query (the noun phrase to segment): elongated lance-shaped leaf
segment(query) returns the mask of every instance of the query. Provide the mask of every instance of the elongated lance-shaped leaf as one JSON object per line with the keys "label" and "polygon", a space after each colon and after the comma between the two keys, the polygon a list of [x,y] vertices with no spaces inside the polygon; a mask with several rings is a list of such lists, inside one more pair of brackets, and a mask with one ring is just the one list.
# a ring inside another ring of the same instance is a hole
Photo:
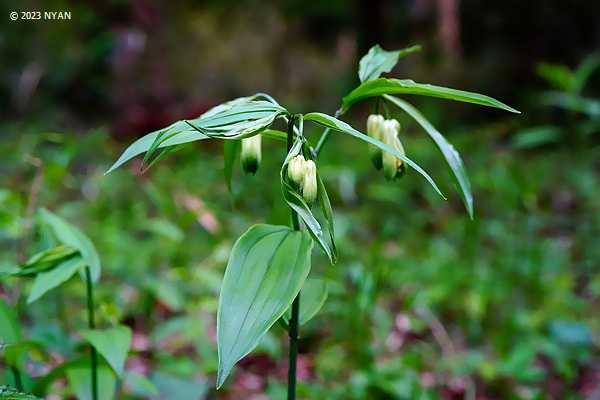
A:
{"label": "elongated lance-shaped leaf", "polygon": [[[299,217],[304,223],[310,235],[317,243],[328,257],[331,263],[334,264],[337,262],[337,249],[334,243],[329,245],[325,237],[321,226],[319,222],[314,216],[310,208],[304,199],[286,179],[288,165],[291,159],[299,154],[302,150],[302,141],[297,139],[288,153],[280,171],[280,177],[284,199],[290,208],[297,213]],[[334,232],[330,230],[330,236]],[[327,213],[326,209],[323,214]]]}
{"label": "elongated lance-shaped leaf", "polygon": [[55,214],[45,209],[40,209],[40,218],[51,228],[58,241],[79,251],[85,263],[90,267],[92,279],[95,283],[99,279],[101,270],[100,258],[91,240],[80,230]]}
{"label": "elongated lance-shaped leaf", "polygon": [[10,275],[17,276],[30,276],[47,270],[54,267],[58,263],[67,259],[77,254],[79,251],[72,247],[61,244],[60,245],[44,250],[31,257],[19,268],[14,270]]}
{"label": "elongated lance-shaped leaf", "polygon": [[358,74],[361,82],[379,78],[382,73],[390,72],[398,62],[400,58],[410,54],[421,50],[421,46],[414,46],[394,51],[387,51],[383,49],[377,44],[370,49],[361,59],[359,63],[359,69]]}
{"label": "elongated lance-shaped leaf", "polygon": [[385,94],[408,94],[428,96],[482,105],[501,109],[515,113],[521,113],[509,106],[491,97],[475,93],[459,90],[428,84],[417,83],[412,80],[404,79],[379,78],[374,80],[367,81],[363,83],[342,99],[342,113],[348,110],[352,105],[358,101],[371,97],[381,96]]}
{"label": "elongated lance-shaped leaf", "polygon": [[387,145],[380,141],[360,132],[344,122],[326,114],[314,112],[313,113],[305,114],[304,119],[308,121],[312,121],[340,132],[348,134],[376,146],[382,150],[387,152],[399,158],[422,175],[442,198],[446,199],[432,178],[417,164],[397,150]]}
{"label": "elongated lance-shaped leaf", "polygon": [[285,109],[277,104],[270,101],[254,99],[265,96],[256,96],[243,97],[218,105],[195,119],[177,121],[163,129],[147,134],[130,145],[107,171],[109,173],[140,154],[147,153],[144,160],[148,161],[153,154],[158,149],[206,139],[210,137],[219,138],[240,138],[250,136],[267,127],[276,118],[287,113]]}
{"label": "elongated lance-shaped leaf", "polygon": [[296,231],[284,226],[260,224],[253,226],[239,238],[233,247],[226,270],[221,289],[217,319],[217,329],[219,364],[217,379],[217,388],[222,385],[236,362],[253,350],[270,327],[283,315],[299,292],[310,270],[310,257],[313,242],[308,234],[302,231]]}
{"label": "elongated lance-shaped leaf", "polygon": [[461,190],[461,195],[466,209],[471,219],[473,218],[473,200],[470,182],[462,160],[458,152],[432,124],[413,106],[409,103],[403,100],[393,96],[385,95],[384,98],[403,110],[408,114],[426,131],[436,144],[442,153],[457,181]]}

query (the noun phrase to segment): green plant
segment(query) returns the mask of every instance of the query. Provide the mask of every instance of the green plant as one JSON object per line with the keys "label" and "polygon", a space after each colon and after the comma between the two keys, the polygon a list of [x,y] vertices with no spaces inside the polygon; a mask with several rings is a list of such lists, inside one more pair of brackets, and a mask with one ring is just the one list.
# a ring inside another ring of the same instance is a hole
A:
{"label": "green plant", "polygon": [[[164,129],[148,134],[130,145],[108,171],[112,171],[136,156],[145,153],[144,162],[147,169],[179,145],[199,140],[212,139],[225,139],[225,174],[230,186],[233,163],[241,146],[242,167],[249,173],[255,173],[261,158],[259,136],[287,143],[287,154],[281,166],[279,176],[284,200],[291,211],[291,227],[261,224],[252,226],[237,241],[231,251],[220,294],[217,324],[219,363],[217,387],[222,385],[236,362],[253,350],[267,331],[278,321],[288,329],[290,342],[288,386],[288,400],[296,397],[296,363],[299,322],[304,322],[319,311],[326,295],[326,285],[318,284],[307,290],[302,290],[311,269],[311,252],[313,241],[325,253],[332,265],[337,261],[332,207],[323,181],[317,169],[317,159],[332,131],[344,133],[368,143],[376,165],[383,167],[387,178],[392,180],[402,175],[407,165],[423,176],[440,196],[444,197],[432,178],[417,164],[406,156],[398,136],[400,128],[398,122],[376,127],[364,134],[338,118],[359,101],[376,98],[375,112],[379,112],[379,105],[390,103],[404,111],[421,125],[440,149],[460,187],[463,200],[469,215],[473,217],[473,203],[469,181],[459,154],[414,106],[394,95],[412,94],[472,103],[517,112],[512,108],[488,96],[406,80],[380,78],[381,73],[390,71],[402,56],[418,49],[414,48],[396,51],[386,51],[375,45],[360,61],[359,74],[361,84],[342,99],[342,105],[334,117],[317,111],[301,114],[291,112],[268,95],[260,93],[253,96],[240,98],[217,106],[195,119],[178,121]],[[305,133],[304,122],[311,122],[326,128],[314,146]],[[314,216],[313,210],[319,208],[323,216],[321,221]],[[277,121],[284,121],[285,131],[275,129]],[[301,306],[300,297],[310,308]]]}
{"label": "green plant", "polygon": [[[105,329],[97,329],[95,320],[94,285],[99,281],[101,270],[100,258],[90,239],[74,226],[47,210],[41,209],[39,213],[40,230],[50,247],[35,254],[24,263],[5,273],[6,277],[34,278],[27,301],[28,305],[34,303],[51,290],[59,287],[79,273],[86,286],[87,311],[88,329],[78,331],[89,345],[90,350],[89,363],[82,357],[63,364],[34,386],[33,391],[37,394],[44,394],[46,386],[59,376],[66,375],[73,391],[79,398],[90,398],[94,400],[112,398],[115,387],[115,375],[122,376],[124,363],[131,344],[131,332],[128,327],[121,326]],[[0,324],[5,332],[1,336],[4,346],[6,363],[12,368],[17,388],[23,391],[20,376],[26,354],[33,349],[45,351],[43,344],[24,339],[17,318],[4,303],[0,303]],[[98,352],[106,362],[99,363]]]}
{"label": "green plant", "polygon": [[584,93],[590,79],[600,67],[600,54],[595,53],[588,56],[574,70],[563,64],[540,63],[537,67],[537,73],[553,89],[544,91],[535,96],[537,102],[550,111],[559,110],[565,115],[561,122],[553,125],[545,124],[528,127],[517,132],[513,141],[515,147],[525,149],[564,141],[586,143],[591,136],[600,132],[600,100]]}

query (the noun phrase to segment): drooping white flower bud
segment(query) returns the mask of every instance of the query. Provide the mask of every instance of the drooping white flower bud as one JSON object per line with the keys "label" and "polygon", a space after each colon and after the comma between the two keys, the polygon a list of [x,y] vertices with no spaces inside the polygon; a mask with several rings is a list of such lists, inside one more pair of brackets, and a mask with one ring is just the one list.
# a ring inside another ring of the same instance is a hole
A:
{"label": "drooping white flower bud", "polygon": [[[383,133],[384,117],[381,115],[373,114],[368,117],[367,122],[367,134],[373,138],[383,142]],[[373,145],[369,145],[369,154],[374,166],[379,171],[382,167],[382,151],[378,147]]]}
{"label": "drooping white flower bud", "polygon": [[304,200],[309,204],[311,204],[316,200],[317,196],[317,175],[316,164],[311,160],[307,160],[305,163],[304,178],[302,186],[302,192]]}
{"label": "drooping white flower bud", "polygon": [[[400,129],[400,125],[397,120],[393,119],[384,121],[383,138],[383,142],[387,145],[398,151],[400,154],[405,155],[404,149],[398,137],[398,134]],[[390,153],[384,151],[382,155],[382,162],[385,176],[389,181],[403,175],[404,169],[403,161]]]}
{"label": "drooping white flower bud", "polygon": [[287,171],[289,179],[298,187],[301,187],[303,183],[305,171],[305,165],[306,161],[302,155],[297,155],[290,160],[288,164],[288,169]]}
{"label": "drooping white flower bud", "polygon": [[257,170],[261,160],[261,135],[257,134],[249,138],[242,139],[241,148],[241,164],[244,171],[251,174],[255,174]]}

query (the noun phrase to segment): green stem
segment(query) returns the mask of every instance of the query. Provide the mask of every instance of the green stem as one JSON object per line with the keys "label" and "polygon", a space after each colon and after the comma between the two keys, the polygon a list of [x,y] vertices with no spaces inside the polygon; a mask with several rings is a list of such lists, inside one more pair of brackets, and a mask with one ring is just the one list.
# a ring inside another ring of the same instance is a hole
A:
{"label": "green stem", "polygon": [[[322,133],[317,144],[315,148],[315,152],[318,157],[319,154],[329,137],[331,130],[330,128],[326,128]],[[338,109],[335,113],[334,117],[337,118],[342,115],[341,109]]]}
{"label": "green stem", "polygon": [[18,368],[14,366],[11,366],[11,370],[13,374],[16,387],[19,390],[17,391],[23,392],[23,385],[22,383],[21,374]]}
{"label": "green stem", "polygon": [[[88,325],[89,329],[95,329],[94,310],[93,289],[93,285],[91,277],[91,272],[89,266],[86,266],[85,270],[87,291],[87,301],[88,321]],[[91,390],[92,400],[97,400],[98,398],[97,366],[97,353],[95,348],[90,344],[91,360]]]}
{"label": "green stem", "polygon": [[[288,333],[289,331],[289,355],[288,378],[288,400],[296,400],[296,371],[298,347],[298,324],[300,297],[300,294],[298,294],[292,304]],[[287,146],[288,152],[292,148],[294,140],[294,134],[293,130],[294,126],[294,116],[291,116],[288,122],[287,139]],[[291,210],[292,228],[295,230],[301,230],[297,213]]]}

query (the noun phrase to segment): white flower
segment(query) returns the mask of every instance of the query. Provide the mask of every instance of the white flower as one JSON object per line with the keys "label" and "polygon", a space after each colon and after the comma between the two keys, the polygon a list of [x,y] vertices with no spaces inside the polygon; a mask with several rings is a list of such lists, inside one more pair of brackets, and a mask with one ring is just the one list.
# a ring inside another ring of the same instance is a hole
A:
{"label": "white flower", "polygon": [[257,170],[261,160],[261,136],[262,135],[258,134],[246,139],[242,139],[241,148],[241,162],[243,170],[248,173],[255,174]]}
{"label": "white flower", "polygon": [[302,192],[304,199],[308,204],[312,204],[316,200],[317,196],[317,175],[316,164],[311,160],[306,160],[305,165],[304,178],[302,186]]}
{"label": "white flower", "polygon": [[[398,151],[400,154],[405,155],[404,149],[398,137],[398,133],[400,129],[400,125],[397,120],[394,119],[390,120],[386,120],[383,125],[383,142],[390,147]],[[392,180],[403,174],[404,170],[403,161],[385,150],[382,155],[382,162],[385,176],[388,180]]]}
{"label": "white flower", "polygon": [[299,187],[302,187],[305,171],[305,165],[306,161],[302,155],[297,155],[290,160],[288,164],[288,171],[287,169],[289,179]]}
{"label": "white flower", "polygon": [[[367,122],[367,134],[373,138],[383,142],[383,133],[384,117],[380,115],[373,114],[368,117]],[[376,169],[380,170],[382,167],[382,152],[377,146],[373,145],[369,145],[369,154],[372,161]]]}

